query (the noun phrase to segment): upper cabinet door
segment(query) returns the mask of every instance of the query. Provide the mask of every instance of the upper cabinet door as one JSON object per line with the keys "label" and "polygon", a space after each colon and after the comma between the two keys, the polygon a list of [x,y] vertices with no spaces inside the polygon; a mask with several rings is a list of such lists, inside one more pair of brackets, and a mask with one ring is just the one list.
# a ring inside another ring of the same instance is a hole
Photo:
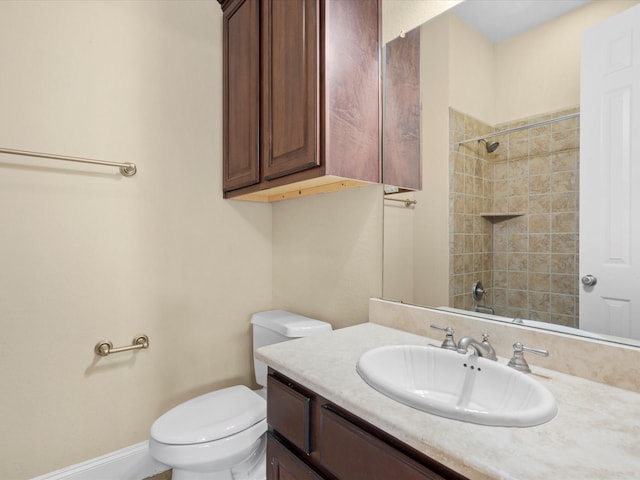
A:
{"label": "upper cabinet door", "polygon": [[223,152],[223,188],[224,192],[260,183],[259,155],[260,151],[259,135],[260,95],[259,89],[260,77],[260,8],[258,0],[233,0],[224,4],[223,29],[223,86],[224,91],[223,118],[224,139]]}
{"label": "upper cabinet door", "polygon": [[421,118],[420,77],[420,26],[386,44],[384,76],[385,91],[384,104],[383,182],[387,185],[413,190],[421,190],[421,175],[420,136]]}
{"label": "upper cabinet door", "polygon": [[375,183],[380,182],[380,130],[381,126],[380,65],[380,4],[379,0],[325,0],[322,4],[323,29],[321,33],[323,57],[322,87],[323,109],[323,159],[327,174]]}
{"label": "upper cabinet door", "polygon": [[318,104],[319,100],[318,70],[318,9],[317,0],[263,0],[262,5],[262,122],[261,126],[264,179],[271,180],[320,165]]}

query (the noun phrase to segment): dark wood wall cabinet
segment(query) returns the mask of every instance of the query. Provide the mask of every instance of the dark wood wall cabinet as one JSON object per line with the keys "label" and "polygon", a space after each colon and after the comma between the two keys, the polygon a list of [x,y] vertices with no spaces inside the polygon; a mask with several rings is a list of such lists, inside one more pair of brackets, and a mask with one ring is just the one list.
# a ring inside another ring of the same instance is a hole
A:
{"label": "dark wood wall cabinet", "polygon": [[223,188],[225,197],[259,201],[273,201],[381,181],[380,98],[380,0],[219,0],[223,10],[223,139]]}
{"label": "dark wood wall cabinet", "polygon": [[383,142],[384,148],[383,177],[385,185],[398,187],[402,190],[421,190],[421,122],[420,67],[420,37],[421,27],[417,27],[400,37],[394,39],[385,45],[385,54],[384,83],[385,87],[384,106],[384,133]]}
{"label": "dark wood wall cabinet", "polygon": [[462,476],[311,391],[275,371],[270,370],[268,382],[267,420],[269,424],[267,443],[267,480],[388,480],[392,479],[413,480],[467,480]]}

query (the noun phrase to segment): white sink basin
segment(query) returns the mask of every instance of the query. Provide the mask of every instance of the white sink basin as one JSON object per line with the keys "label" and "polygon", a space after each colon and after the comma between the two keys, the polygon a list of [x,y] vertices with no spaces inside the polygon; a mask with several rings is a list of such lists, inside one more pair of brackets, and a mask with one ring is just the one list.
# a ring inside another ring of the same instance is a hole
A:
{"label": "white sink basin", "polygon": [[557,414],[557,405],[551,393],[541,384],[529,376],[497,362],[436,347],[411,345],[395,345],[376,348],[363,353],[357,364],[357,372],[370,386],[387,396],[404,404],[429,413],[452,419],[484,425],[518,427],[535,426],[551,420]]}

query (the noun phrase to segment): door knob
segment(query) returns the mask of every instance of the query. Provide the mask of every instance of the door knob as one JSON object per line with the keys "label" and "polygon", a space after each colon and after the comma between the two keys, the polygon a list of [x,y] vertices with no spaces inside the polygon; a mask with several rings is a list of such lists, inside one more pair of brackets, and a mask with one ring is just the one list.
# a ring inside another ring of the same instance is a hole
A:
{"label": "door knob", "polygon": [[594,276],[590,274],[583,276],[581,279],[582,284],[586,286],[594,286],[597,282],[597,278]]}

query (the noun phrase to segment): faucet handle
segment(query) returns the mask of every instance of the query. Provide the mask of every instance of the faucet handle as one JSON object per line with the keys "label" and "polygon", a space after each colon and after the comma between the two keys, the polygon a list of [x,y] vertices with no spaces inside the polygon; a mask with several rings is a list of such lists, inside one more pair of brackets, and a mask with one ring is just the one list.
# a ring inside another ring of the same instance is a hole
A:
{"label": "faucet handle", "polygon": [[516,342],[513,346],[514,351],[513,356],[507,365],[517,370],[526,373],[531,373],[530,367],[524,358],[524,351],[547,357],[549,354],[548,350],[534,348],[528,347],[524,345],[520,342]]}
{"label": "faucet handle", "polygon": [[495,351],[493,347],[488,340],[490,335],[487,333],[483,333],[482,336],[482,345],[487,349],[487,353],[483,356],[491,360],[497,361],[497,357]]}
{"label": "faucet handle", "polygon": [[441,348],[453,350],[457,350],[457,345],[455,341],[453,336],[454,332],[454,328],[446,326],[445,327],[433,324],[429,326],[435,329],[440,330],[445,332],[445,338],[442,343]]}

